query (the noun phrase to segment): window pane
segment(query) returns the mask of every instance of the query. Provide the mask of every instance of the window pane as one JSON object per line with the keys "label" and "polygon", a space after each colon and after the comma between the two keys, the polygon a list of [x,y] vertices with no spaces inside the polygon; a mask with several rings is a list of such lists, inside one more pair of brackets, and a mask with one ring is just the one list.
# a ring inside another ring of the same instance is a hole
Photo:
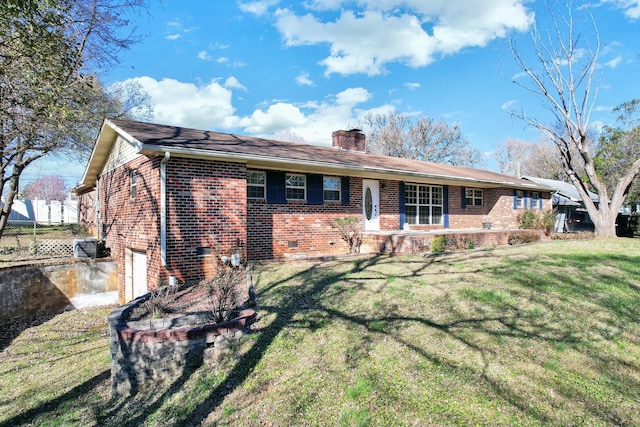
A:
{"label": "window pane", "polygon": [[429,211],[428,207],[421,207],[420,211],[419,212],[419,224],[429,224]]}
{"label": "window pane", "polygon": [[415,206],[406,206],[405,212],[406,216],[406,223],[411,224],[416,224],[417,216],[417,207]]}
{"label": "window pane", "polygon": [[264,198],[264,187],[258,186],[247,186],[247,197],[252,198]]}
{"label": "window pane", "polygon": [[442,208],[440,207],[434,207],[436,206],[432,207],[432,224],[441,224],[442,222]]}
{"label": "window pane", "polygon": [[325,190],[340,190],[340,179],[336,177],[324,177],[323,180],[323,186]]}
{"label": "window pane", "polygon": [[417,201],[417,189],[415,185],[406,185],[405,190],[405,203],[415,205]]}
{"label": "window pane", "polygon": [[324,200],[329,201],[340,201],[340,192],[335,190],[324,190]]}
{"label": "window pane", "polygon": [[305,185],[305,176],[303,175],[287,175],[286,180],[286,185],[290,187],[304,187]]}
{"label": "window pane", "polygon": [[304,200],[305,198],[305,192],[303,188],[287,188],[286,191],[286,198],[289,199],[300,200]]}
{"label": "window pane", "polygon": [[443,191],[442,187],[432,187],[432,192],[431,203],[435,205],[442,205],[443,195]]}
{"label": "window pane", "polygon": [[265,175],[267,175],[263,172],[258,172],[250,171],[248,172],[247,173],[247,183],[249,184],[260,185],[264,185],[265,183]]}
{"label": "window pane", "polygon": [[427,186],[420,186],[419,189],[419,203],[420,205],[424,205],[429,203],[429,187]]}

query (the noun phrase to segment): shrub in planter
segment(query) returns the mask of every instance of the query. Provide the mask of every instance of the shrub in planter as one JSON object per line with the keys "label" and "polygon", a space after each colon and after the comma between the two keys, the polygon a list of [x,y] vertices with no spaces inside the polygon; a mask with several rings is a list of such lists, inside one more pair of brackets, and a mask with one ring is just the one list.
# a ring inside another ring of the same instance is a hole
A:
{"label": "shrub in planter", "polygon": [[447,244],[447,240],[446,236],[437,236],[432,239],[431,246],[431,252],[434,253],[441,253],[445,251],[446,249]]}
{"label": "shrub in planter", "polygon": [[555,221],[555,215],[551,212],[545,212],[539,211],[527,210],[517,216],[518,225],[520,229],[531,229],[542,230],[548,237],[554,229]]}

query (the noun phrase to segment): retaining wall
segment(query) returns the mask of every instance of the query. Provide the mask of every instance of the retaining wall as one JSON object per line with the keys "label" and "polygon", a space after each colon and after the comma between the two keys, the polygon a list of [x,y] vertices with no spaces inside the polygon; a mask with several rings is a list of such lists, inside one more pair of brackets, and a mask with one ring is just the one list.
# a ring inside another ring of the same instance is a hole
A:
{"label": "retaining wall", "polygon": [[14,318],[23,317],[31,317],[43,314],[52,314],[68,309],[117,303],[117,270],[116,263],[111,260],[74,259],[52,264],[0,268],[0,324],[6,323]]}
{"label": "retaining wall", "polygon": [[148,299],[150,293],[112,311],[109,316],[111,362],[112,396],[116,398],[136,394],[143,386],[159,381],[165,381],[178,378],[190,369],[196,368],[204,363],[213,363],[221,353],[226,351],[242,337],[256,318],[256,312],[252,309],[243,310],[236,318],[230,321],[216,324],[203,324],[210,316],[201,314],[186,315],[178,318],[155,319],[127,322],[131,310]]}

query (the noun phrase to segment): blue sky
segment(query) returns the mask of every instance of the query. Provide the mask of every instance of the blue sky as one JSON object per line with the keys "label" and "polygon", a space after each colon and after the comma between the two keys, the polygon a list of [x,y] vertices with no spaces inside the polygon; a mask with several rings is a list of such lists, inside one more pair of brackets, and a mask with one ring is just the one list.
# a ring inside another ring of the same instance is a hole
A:
{"label": "blue sky", "polygon": [[[486,156],[486,169],[496,169],[493,152],[497,144],[509,138],[538,141],[541,135],[510,115],[509,111],[522,109],[541,119],[547,114],[540,101],[512,82],[521,71],[514,62],[509,45],[510,36],[523,43],[533,22],[547,14],[544,1],[510,0],[309,0],[305,1],[275,0],[243,1],[169,0],[151,3],[150,15],[135,17],[136,31],[144,40],[122,56],[122,65],[101,76],[107,85],[134,80],[149,93],[155,114],[153,122],[226,132],[289,139],[302,139],[307,143],[331,145],[331,131],[358,126],[366,112],[384,113],[392,109],[419,117],[425,115],[460,125],[463,134]],[[599,31],[601,47],[598,74],[598,98],[590,121],[595,125],[613,122],[612,107],[640,96],[640,0],[597,0],[583,4],[592,13]],[[60,161],[49,160],[33,166],[25,178],[52,173],[60,170]],[[81,177],[83,167],[65,166],[65,179],[73,185]],[[591,32],[593,27],[580,21],[579,31]],[[559,13],[566,3],[560,2],[551,5]]]}

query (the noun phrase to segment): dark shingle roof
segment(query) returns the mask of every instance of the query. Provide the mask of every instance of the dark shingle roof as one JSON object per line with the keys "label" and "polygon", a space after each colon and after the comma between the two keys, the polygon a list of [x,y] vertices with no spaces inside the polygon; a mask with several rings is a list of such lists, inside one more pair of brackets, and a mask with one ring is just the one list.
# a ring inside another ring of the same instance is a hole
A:
{"label": "dark shingle roof", "polygon": [[276,167],[278,163],[298,164],[332,169],[357,171],[361,174],[371,173],[401,175],[457,181],[465,181],[488,186],[503,186],[517,188],[540,188],[540,186],[529,181],[490,171],[421,161],[347,151],[336,148],[272,140],[269,139],[163,125],[115,119],[104,122],[112,124],[116,131],[127,134],[141,145],[141,151],[148,154],[167,152],[178,155],[192,155],[216,157],[225,157],[248,162],[258,162],[263,165],[270,164]]}

